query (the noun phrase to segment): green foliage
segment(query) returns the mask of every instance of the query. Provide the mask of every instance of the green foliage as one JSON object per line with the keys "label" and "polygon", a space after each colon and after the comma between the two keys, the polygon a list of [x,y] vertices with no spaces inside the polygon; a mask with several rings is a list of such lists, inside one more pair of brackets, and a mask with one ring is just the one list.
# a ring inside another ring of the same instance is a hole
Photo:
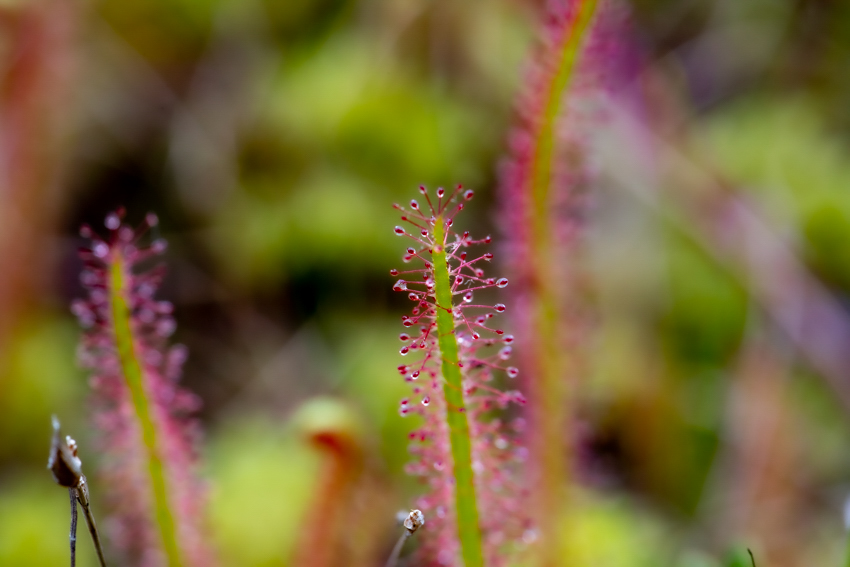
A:
{"label": "green foliage", "polygon": [[563,517],[559,531],[559,557],[569,557],[572,564],[612,567],[657,567],[660,550],[666,545],[664,531],[658,519],[638,508],[624,499],[609,495],[604,496],[588,492],[573,493],[569,515]]}
{"label": "green foliage", "polygon": [[[43,466],[37,468],[20,470],[16,474],[4,478],[0,496],[0,565],[38,567],[52,567],[68,564],[70,512],[67,489],[56,486]],[[94,567],[98,564],[94,549],[89,539],[83,524],[78,534],[77,553],[77,567]]]}
{"label": "green foliage", "polygon": [[222,424],[221,432],[215,437],[208,450],[208,469],[212,482],[210,509],[212,539],[216,542],[222,565],[240,565],[248,567],[275,567],[289,565],[306,507],[310,501],[318,470],[315,455],[292,430],[264,417],[241,419]]}
{"label": "green foliage", "polygon": [[797,233],[803,235],[802,252],[818,274],[845,290],[850,290],[850,203],[845,196],[850,170],[843,141],[829,134],[811,99],[763,96],[741,101],[712,117],[699,135],[700,145],[713,155],[724,172],[763,203],[773,223],[790,223]]}
{"label": "green foliage", "polygon": [[743,547],[738,547],[729,553],[723,567],[758,567],[758,562],[754,564],[755,554],[751,556],[751,552],[747,549]]}
{"label": "green foliage", "polygon": [[355,314],[335,312],[326,316],[332,318],[330,342],[339,348],[335,355],[339,363],[336,373],[340,381],[337,389],[361,408],[362,415],[367,416],[372,427],[379,432],[380,453],[387,469],[393,474],[406,479],[411,486],[415,482],[403,473],[403,466],[410,459],[406,449],[408,431],[413,427],[412,420],[417,418],[402,418],[398,411],[399,400],[409,393],[409,389],[396,370],[398,358],[396,352],[398,345],[398,320],[374,321],[370,324],[364,324]]}
{"label": "green foliage", "polygon": [[46,446],[32,442],[36,431],[44,441],[50,438],[50,414],[68,415],[66,423],[70,431],[79,431],[79,437],[84,440],[86,428],[81,426],[84,418],[79,409],[82,405],[86,387],[84,375],[76,366],[74,358],[77,330],[70,318],[49,312],[33,313],[27,321],[16,330],[7,347],[8,357],[0,366],[0,382],[2,389],[0,396],[0,435],[4,439],[0,446],[0,461],[11,459],[20,464],[42,463],[46,455]]}
{"label": "green foliage", "polygon": [[[262,110],[263,121],[242,155],[241,178],[245,192],[234,192],[217,217],[209,247],[235,281],[267,288],[291,273],[317,266],[358,273],[382,270],[397,257],[384,229],[395,219],[391,208],[381,205],[407,193],[413,181],[451,182],[461,178],[472,184],[489,173],[480,169],[481,156],[493,152],[498,143],[492,121],[479,109],[458,98],[422,84],[422,80],[399,65],[391,55],[355,36],[341,34],[329,40],[317,50],[294,56],[283,65]],[[375,59],[386,63],[376,67]]]}
{"label": "green foliage", "polygon": [[743,287],[729,272],[724,270],[688,242],[670,235],[666,247],[670,296],[667,310],[662,320],[663,337],[674,359],[693,368],[719,368],[728,363],[735,354],[745,327],[749,305],[749,299]]}

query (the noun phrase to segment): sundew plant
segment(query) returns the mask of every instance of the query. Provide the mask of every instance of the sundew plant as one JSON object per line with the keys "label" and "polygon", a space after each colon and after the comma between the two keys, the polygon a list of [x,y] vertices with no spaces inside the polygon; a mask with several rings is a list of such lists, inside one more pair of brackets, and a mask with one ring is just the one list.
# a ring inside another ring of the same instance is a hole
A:
{"label": "sundew plant", "polygon": [[422,560],[439,565],[501,565],[511,548],[532,529],[525,520],[522,490],[515,470],[526,458],[525,450],[516,443],[516,434],[522,430],[525,422],[520,418],[504,423],[493,413],[512,404],[525,405],[525,397],[516,389],[500,390],[498,383],[516,380],[519,370],[509,365],[514,337],[497,326],[497,316],[507,310],[503,303],[487,304],[475,300],[478,293],[489,288],[506,288],[508,279],[487,276],[484,269],[494,257],[491,252],[475,253],[476,246],[490,243],[490,236],[477,241],[466,231],[455,230],[455,218],[474,193],[459,186],[450,194],[440,187],[433,198],[424,186],[419,189],[426,202],[410,201],[408,207],[396,205],[407,228],[398,225],[393,231],[410,242],[402,260],[411,268],[390,271],[399,278],[392,289],[406,294],[415,305],[410,314],[402,317],[402,325],[410,331],[402,333],[400,354],[416,358],[397,369],[412,388],[412,396],[401,401],[400,414],[421,416],[424,425],[410,433],[411,453],[416,457],[407,470],[426,481],[429,491],[416,502],[431,523],[423,535]]}
{"label": "sundew plant", "polygon": [[487,2],[347,0],[216,2],[5,1],[0,9],[0,541],[0,566],[87,567],[660,567],[850,567],[850,249],[850,1],[491,0]]}
{"label": "sundew plant", "polygon": [[560,565],[558,521],[564,505],[566,480],[572,475],[573,459],[564,456],[574,454],[570,420],[579,380],[577,343],[582,337],[579,300],[580,242],[587,213],[587,194],[594,178],[589,146],[593,128],[605,127],[603,119],[594,115],[616,65],[626,40],[616,34],[624,28],[618,6],[607,0],[551,0],[548,4],[539,44],[528,65],[525,82],[517,104],[518,121],[510,135],[510,156],[502,166],[500,194],[507,264],[515,280],[512,295],[517,304],[510,317],[517,330],[521,365],[529,379],[522,382],[529,398],[529,475],[533,489],[530,507],[541,536],[538,553],[542,565]]}
{"label": "sundew plant", "polygon": [[166,241],[157,238],[147,247],[140,242],[150,228],[157,225],[157,217],[149,214],[138,230],[122,223],[123,210],[106,216],[107,239],[101,239],[91,227],[84,226],[80,233],[92,243],[79,251],[86,268],[79,277],[89,296],[75,301],[71,307],[85,331],[81,339],[79,355],[82,366],[91,370],[90,382],[93,390],[94,420],[104,458],[100,478],[111,511],[103,526],[122,565],[156,566],[214,565],[202,532],[204,491],[195,474],[195,447],[198,429],[191,415],[199,408],[199,399],[177,385],[187,350],[180,345],[169,346],[167,338],[176,330],[172,303],[154,298],[165,272],[162,266],[140,271],[138,267],[166,250]]}

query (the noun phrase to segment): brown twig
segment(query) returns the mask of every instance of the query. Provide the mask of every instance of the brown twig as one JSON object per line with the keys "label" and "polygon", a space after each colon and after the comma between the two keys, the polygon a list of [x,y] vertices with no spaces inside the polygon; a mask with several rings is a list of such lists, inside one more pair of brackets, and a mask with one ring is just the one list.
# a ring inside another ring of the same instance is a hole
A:
{"label": "brown twig", "polygon": [[386,567],[395,567],[397,563],[402,548],[406,540],[412,534],[406,530],[402,533],[399,539],[395,545],[391,554],[385,566]]}
{"label": "brown twig", "polygon": [[89,499],[89,495],[85,476],[82,476],[79,485],[75,488],[78,501],[82,507],[86,521],[101,567],[106,567],[106,563],[104,558],[103,551],[93,514],[91,510]]}
{"label": "brown twig", "polygon": [[71,567],[75,567],[76,553],[76,542],[77,520],[77,502],[75,489],[69,488],[71,511],[70,542],[70,561]]}

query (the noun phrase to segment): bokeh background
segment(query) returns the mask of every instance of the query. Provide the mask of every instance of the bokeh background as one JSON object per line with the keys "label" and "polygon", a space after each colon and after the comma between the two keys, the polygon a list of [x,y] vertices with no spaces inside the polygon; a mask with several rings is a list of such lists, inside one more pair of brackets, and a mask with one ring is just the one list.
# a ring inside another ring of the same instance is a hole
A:
{"label": "bokeh background", "polygon": [[[409,199],[417,185],[467,185],[478,195],[462,222],[476,234],[505,235],[498,221],[498,164],[505,157],[525,62],[537,40],[542,2],[527,0],[1,0],[0,22],[0,565],[58,565],[67,562],[68,498],[45,470],[52,412],[78,441],[86,470],[96,470],[88,418],[86,375],[74,363],[78,328],[67,306],[81,291],[78,228],[83,221],[100,228],[106,213],[124,205],[131,223],[157,212],[170,271],[159,297],[176,303],[177,340],[190,348],[183,383],[203,398],[203,470],[210,487],[210,531],[223,565],[292,565],[327,454],[310,441],[316,430],[335,428],[349,434],[364,462],[350,504],[356,525],[351,564],[381,565],[398,534],[394,512],[409,505],[418,488],[403,472],[409,423],[396,410],[407,389],[397,375],[399,318],[410,304],[392,293],[388,270],[401,261],[392,202]],[[584,275],[587,324],[574,421],[575,509],[564,531],[565,565],[707,567],[746,565],[746,546],[768,567],[840,565],[845,552],[844,504],[850,490],[850,100],[850,4],[833,0],[635,0],[629,4],[643,127],[638,145],[618,133],[635,119],[614,112],[590,133],[597,172],[581,255],[573,259]],[[91,546],[80,531],[79,564],[93,565]]]}

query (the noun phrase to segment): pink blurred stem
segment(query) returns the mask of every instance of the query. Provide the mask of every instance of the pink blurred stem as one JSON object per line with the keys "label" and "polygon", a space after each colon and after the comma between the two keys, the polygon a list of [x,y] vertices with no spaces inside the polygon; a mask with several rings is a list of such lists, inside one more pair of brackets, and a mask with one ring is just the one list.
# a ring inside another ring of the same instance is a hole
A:
{"label": "pink blurred stem", "polygon": [[[750,293],[771,321],[784,332],[813,370],[820,374],[839,399],[850,417],[850,321],[840,303],[806,267],[793,249],[765,220],[757,205],[738,193],[717,174],[653,132],[623,108],[612,106],[609,115],[611,127],[608,136],[624,139],[646,137],[668,170],[679,172],[680,177],[668,185],[685,188],[699,186],[699,191],[680,190],[675,193],[658,194],[655,188],[662,185],[653,178],[653,173],[626,167],[610,168],[611,179],[618,188],[628,192],[670,226],[689,237],[723,268],[731,273]],[[622,162],[622,155],[618,152],[605,158]],[[607,148],[616,150],[617,144],[610,144]]]}

